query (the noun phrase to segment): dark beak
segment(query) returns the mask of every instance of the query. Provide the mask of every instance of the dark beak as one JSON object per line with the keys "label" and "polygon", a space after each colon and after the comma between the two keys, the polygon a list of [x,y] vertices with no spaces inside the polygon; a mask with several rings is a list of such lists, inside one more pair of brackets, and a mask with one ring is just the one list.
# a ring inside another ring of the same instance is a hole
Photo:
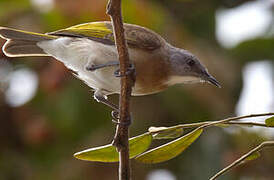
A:
{"label": "dark beak", "polygon": [[206,72],[203,78],[205,81],[211,84],[217,86],[215,87],[221,88],[221,86],[219,82],[211,75],[207,72]]}

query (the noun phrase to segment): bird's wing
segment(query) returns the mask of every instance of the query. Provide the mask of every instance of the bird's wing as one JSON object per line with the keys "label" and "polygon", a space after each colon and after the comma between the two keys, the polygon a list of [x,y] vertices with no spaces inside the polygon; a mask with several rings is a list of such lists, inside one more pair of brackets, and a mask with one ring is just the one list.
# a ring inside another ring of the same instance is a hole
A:
{"label": "bird's wing", "polygon": [[[78,37],[83,38],[88,38],[95,41],[110,45],[114,45],[114,38],[112,30],[112,24],[109,22],[93,22],[91,23],[81,24],[64,29],[53,32],[47,34],[51,35],[60,36]],[[128,24],[124,24],[125,34],[126,39],[129,46],[133,48],[139,48],[147,50],[154,50],[160,48],[164,40],[157,34],[150,30],[142,27],[140,26]]]}

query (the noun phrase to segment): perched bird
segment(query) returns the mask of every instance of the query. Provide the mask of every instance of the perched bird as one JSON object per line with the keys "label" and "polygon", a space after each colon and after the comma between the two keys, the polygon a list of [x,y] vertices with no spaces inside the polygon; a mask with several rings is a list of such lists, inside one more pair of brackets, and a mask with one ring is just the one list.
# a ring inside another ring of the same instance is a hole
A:
{"label": "perched bird", "polygon": [[[118,108],[106,99],[108,95],[120,92],[120,80],[112,74],[119,68],[119,63],[117,51],[115,46],[112,26],[111,22],[91,22],[44,34],[23,31],[4,27],[0,27],[0,36],[7,40],[3,47],[3,52],[9,57],[38,56],[51,56],[64,63],[64,65],[75,72],[78,78],[85,82],[87,85],[95,90],[94,97],[96,100],[116,109]],[[199,62],[198,58],[186,50],[175,47],[166,42],[161,36],[150,30],[140,26],[129,24],[124,24],[125,36],[128,46],[130,60],[135,69],[136,75],[135,85],[132,90],[132,95],[137,96],[152,94],[163,90],[170,86],[181,83],[189,83],[208,82],[218,87],[221,87],[217,80],[209,74],[207,69]]]}

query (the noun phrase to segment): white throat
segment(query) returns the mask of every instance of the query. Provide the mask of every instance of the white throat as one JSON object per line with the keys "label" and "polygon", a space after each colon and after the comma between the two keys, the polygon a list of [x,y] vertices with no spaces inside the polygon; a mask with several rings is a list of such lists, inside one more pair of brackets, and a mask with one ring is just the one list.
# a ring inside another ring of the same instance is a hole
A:
{"label": "white throat", "polygon": [[190,84],[202,82],[203,81],[199,78],[194,76],[171,76],[167,82],[167,85],[170,86],[177,84]]}

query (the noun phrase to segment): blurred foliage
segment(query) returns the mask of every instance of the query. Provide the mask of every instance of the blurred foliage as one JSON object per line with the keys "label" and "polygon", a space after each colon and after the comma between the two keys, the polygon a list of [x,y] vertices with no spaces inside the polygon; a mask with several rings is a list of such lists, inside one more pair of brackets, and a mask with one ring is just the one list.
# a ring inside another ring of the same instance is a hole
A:
{"label": "blurred foliage", "polygon": [[[68,180],[81,179],[98,179],[107,180],[117,176],[117,163],[107,164],[84,162],[74,158],[73,154],[80,150],[104,144],[110,143],[114,132],[114,126],[111,121],[110,110],[105,106],[94,101],[92,97],[92,92],[87,86],[77,79],[60,63],[49,57],[21,58],[13,59],[5,57],[0,51],[0,60],[8,60],[14,68],[28,67],[34,70],[39,78],[39,87],[35,96],[31,101],[22,106],[13,108],[8,105],[5,100],[4,92],[0,91],[0,180],[26,179],[64,179]],[[174,45],[190,50],[200,58],[210,71],[221,83],[224,88],[220,89],[205,84],[179,86],[173,87],[166,91],[155,95],[132,98],[132,109],[133,123],[131,127],[131,136],[144,133],[149,126],[169,126],[184,123],[212,120],[234,115],[235,109],[242,86],[241,71],[244,65],[250,61],[266,59],[273,59],[273,36],[265,36],[248,40],[231,49],[224,49],[217,41],[215,37],[216,24],[215,19],[216,10],[220,8],[232,8],[240,6],[249,0],[236,1],[232,0],[161,0],[123,0],[123,14],[125,22],[142,25],[153,29]],[[250,145],[259,144],[263,137],[255,133],[242,130],[238,133],[230,134],[217,128],[204,132],[203,136],[179,157],[167,162],[151,166],[146,166],[132,161],[133,179],[144,179],[151,170],[161,168],[169,169],[179,179],[204,179],[234,160],[249,149]],[[0,25],[39,32],[47,32],[86,22],[108,20],[110,19],[105,13],[106,0],[53,0],[52,8],[47,8],[47,5],[35,5],[33,0],[0,0]],[[262,158],[242,166],[223,178],[231,180],[243,177],[269,180],[274,178],[273,165],[274,167],[273,151],[266,151]],[[117,102],[117,96],[113,95],[110,99]],[[0,38],[0,47],[5,42]]]}
{"label": "blurred foliage", "polygon": [[268,37],[270,38],[260,38],[248,40],[239,44],[235,48],[231,49],[231,54],[240,61],[244,64],[250,61],[254,61],[260,59],[269,59],[274,60],[274,53],[273,49],[274,45],[274,38],[272,37]]}
{"label": "blurred foliage", "polygon": [[274,116],[272,117],[271,117],[265,120],[266,125],[270,127],[274,127]]}

